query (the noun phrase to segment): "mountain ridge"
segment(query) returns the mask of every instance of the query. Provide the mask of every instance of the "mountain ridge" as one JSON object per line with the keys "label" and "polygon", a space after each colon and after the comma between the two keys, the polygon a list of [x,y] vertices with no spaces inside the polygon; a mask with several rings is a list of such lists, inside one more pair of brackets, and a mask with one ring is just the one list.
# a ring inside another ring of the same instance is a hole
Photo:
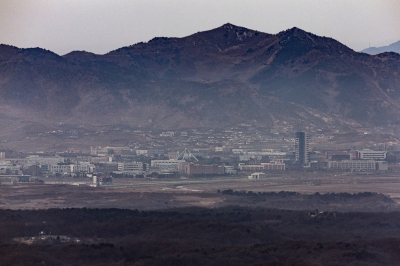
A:
{"label": "mountain ridge", "polygon": [[398,41],[386,46],[376,47],[370,47],[362,50],[361,52],[373,55],[375,55],[386,52],[394,52],[398,54],[400,54],[400,40]]}
{"label": "mountain ridge", "polygon": [[374,56],[356,52],[332,38],[318,36],[295,27],[276,34],[270,34],[244,28],[228,23],[217,28],[180,38],[156,37],[146,43],[139,43],[117,49],[101,55],[83,51],[74,51],[62,56],[40,48],[23,49],[11,46],[0,46],[0,106],[7,106],[0,110],[0,119],[6,119],[12,112],[14,119],[13,123],[40,123],[47,126],[65,123],[92,126],[120,124],[136,127],[171,129],[195,127],[223,127],[238,123],[252,123],[283,130],[330,128],[334,130],[353,130],[359,127],[391,126],[400,124],[400,76],[400,57],[392,52]]}

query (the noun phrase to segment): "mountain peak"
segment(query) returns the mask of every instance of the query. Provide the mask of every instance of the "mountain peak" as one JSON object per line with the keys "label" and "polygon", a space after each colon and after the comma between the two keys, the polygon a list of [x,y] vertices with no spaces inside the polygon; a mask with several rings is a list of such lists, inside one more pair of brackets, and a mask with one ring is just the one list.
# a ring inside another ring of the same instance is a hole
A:
{"label": "mountain peak", "polygon": [[79,51],[76,50],[61,56],[67,59],[74,60],[81,60],[92,59],[96,57],[101,57],[101,55],[95,54],[91,52],[83,51],[85,50]]}
{"label": "mountain peak", "polygon": [[291,28],[278,33],[278,37],[280,35],[300,35],[309,34],[314,35],[312,34],[307,32],[301,29],[296,27],[293,27]]}
{"label": "mountain peak", "polygon": [[297,27],[293,27],[287,30],[290,31],[299,31],[303,32],[305,31]]}
{"label": "mountain peak", "polygon": [[237,26],[230,23],[226,23],[221,26],[207,31],[199,32],[188,37],[188,38],[205,39],[213,43],[227,43],[225,44],[240,42],[247,40],[256,36],[260,37],[268,35],[270,34],[260,32],[243,27]]}
{"label": "mountain peak", "polygon": [[227,24],[223,24],[221,27],[225,29],[226,29],[241,28],[237,26],[230,23],[225,23]]}

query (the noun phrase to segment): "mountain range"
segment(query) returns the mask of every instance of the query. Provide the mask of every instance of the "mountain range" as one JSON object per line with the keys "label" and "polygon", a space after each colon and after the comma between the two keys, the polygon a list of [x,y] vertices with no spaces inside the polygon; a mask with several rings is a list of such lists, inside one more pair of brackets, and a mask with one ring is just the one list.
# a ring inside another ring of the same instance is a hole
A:
{"label": "mountain range", "polygon": [[395,42],[387,46],[377,47],[370,47],[363,50],[361,52],[369,54],[374,55],[381,53],[388,52],[394,52],[400,54],[400,41]]}
{"label": "mountain range", "polygon": [[229,24],[220,27],[181,38],[158,37],[148,41],[121,48],[102,55],[81,51],[74,51],[62,56],[41,48],[23,49],[8,45],[0,45],[0,121],[3,125],[0,130],[0,137],[13,135],[16,129],[23,131],[32,126],[83,125],[88,127],[106,125],[125,125],[135,128],[151,128],[166,129],[211,127],[220,128],[239,123],[255,124],[270,128],[301,129],[324,129],[347,130],[359,127],[396,126],[400,124],[400,55],[392,52],[371,55],[357,52],[331,38],[315,35],[297,28],[292,28],[276,34],[269,34]]}

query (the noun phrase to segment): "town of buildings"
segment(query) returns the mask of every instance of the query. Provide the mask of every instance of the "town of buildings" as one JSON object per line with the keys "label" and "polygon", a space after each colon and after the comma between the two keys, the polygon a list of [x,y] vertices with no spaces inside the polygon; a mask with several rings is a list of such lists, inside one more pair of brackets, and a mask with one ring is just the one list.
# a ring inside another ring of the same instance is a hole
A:
{"label": "town of buildings", "polygon": [[217,132],[213,130],[203,131],[196,130],[179,132],[169,131],[156,133],[139,130],[135,133],[146,135],[147,143],[134,143],[124,146],[91,147],[88,151],[72,150],[47,153],[18,154],[7,151],[0,151],[0,180],[3,184],[32,181],[33,178],[42,179],[49,177],[87,177],[92,179],[95,184],[111,184],[113,178],[128,177],[132,178],[159,177],[197,177],[233,175],[249,176],[253,179],[264,178],[268,173],[287,171],[349,171],[354,172],[377,171],[388,171],[387,150],[358,149],[324,150],[309,149],[312,138],[307,132],[297,132],[285,137],[272,132],[268,137],[263,137],[259,130],[243,125],[243,128],[239,128]]}

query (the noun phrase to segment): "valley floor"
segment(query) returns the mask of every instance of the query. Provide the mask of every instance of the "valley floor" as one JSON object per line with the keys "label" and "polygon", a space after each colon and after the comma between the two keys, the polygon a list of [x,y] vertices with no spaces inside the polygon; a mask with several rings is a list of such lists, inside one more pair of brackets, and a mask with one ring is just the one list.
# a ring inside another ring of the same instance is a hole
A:
{"label": "valley floor", "polygon": [[372,192],[388,196],[396,203],[400,202],[400,178],[396,176],[386,176],[327,174],[313,173],[289,173],[287,174],[271,174],[267,179],[250,180],[243,176],[177,179],[149,179],[115,178],[112,185],[97,187],[89,187],[91,180],[82,178],[44,179],[45,184],[19,184],[12,186],[0,186],[0,207],[4,209],[32,209],[55,208],[121,208],[147,210],[189,206],[208,207],[219,207],[229,205],[269,207],[297,210],[311,210],[316,208],[340,211],[389,211],[398,209],[398,204],[375,201],[360,201],[324,202],[313,200],[306,200],[298,201],[296,197],[278,199],[258,200],[248,197],[221,193],[226,190],[260,193],[288,191],[309,195],[316,193],[324,194],[331,193],[352,193]]}

